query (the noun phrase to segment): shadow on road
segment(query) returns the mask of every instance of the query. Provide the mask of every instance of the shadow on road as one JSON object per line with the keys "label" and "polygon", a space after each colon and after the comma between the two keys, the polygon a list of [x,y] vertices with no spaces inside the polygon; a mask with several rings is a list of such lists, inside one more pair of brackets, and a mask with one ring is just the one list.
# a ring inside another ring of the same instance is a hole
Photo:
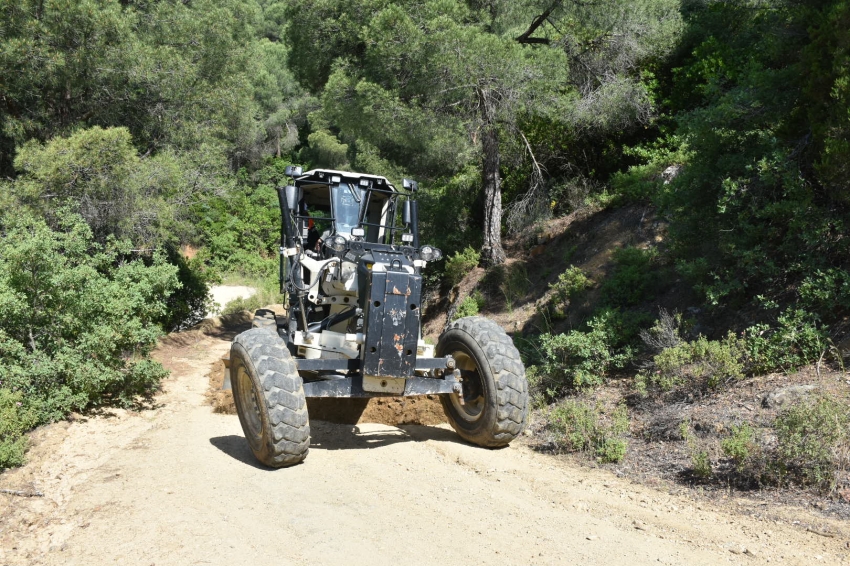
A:
{"label": "shadow on road", "polygon": [[[338,424],[321,421],[312,421],[310,450],[351,450],[380,448],[402,442],[415,442],[434,441],[467,444],[452,431],[434,427],[418,425],[402,425],[398,428],[367,423],[359,425]],[[211,444],[234,459],[261,470],[273,470],[257,461],[244,437],[237,435],[229,435],[210,438]]]}
{"label": "shadow on road", "polygon": [[258,469],[270,471],[275,470],[262,464],[254,457],[245,438],[237,435],[229,435],[210,438],[210,443],[215,447],[234,459]]}
{"label": "shadow on road", "polygon": [[420,425],[402,425],[397,428],[388,426],[365,423],[358,425],[329,423],[322,421],[312,421],[311,426],[311,449],[324,450],[338,450],[371,449],[403,442],[421,442],[431,440],[441,442],[464,443],[454,432],[440,428]]}

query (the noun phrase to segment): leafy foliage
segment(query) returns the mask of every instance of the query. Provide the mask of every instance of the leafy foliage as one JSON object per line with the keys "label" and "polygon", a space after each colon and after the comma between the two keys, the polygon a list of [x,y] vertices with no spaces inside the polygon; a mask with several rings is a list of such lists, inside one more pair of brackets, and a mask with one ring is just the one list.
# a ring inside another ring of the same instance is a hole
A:
{"label": "leafy foliage", "polygon": [[648,389],[656,389],[666,391],[681,387],[692,390],[712,389],[743,377],[745,368],[746,354],[744,343],[730,332],[724,340],[713,341],[700,336],[694,341],[684,341],[675,346],[664,349],[653,358],[651,369],[636,376],[636,386],[639,391],[646,393]]}
{"label": "leafy foliage", "polygon": [[10,459],[0,465],[7,466],[17,461],[18,434],[32,424],[59,419],[69,412],[108,402],[129,405],[139,396],[150,393],[166,373],[163,367],[147,358],[162,330],[156,322],[166,315],[166,299],[178,285],[177,270],[160,255],[154,256],[149,266],[140,259],[130,259],[115,241],[105,247],[95,242],[86,223],[72,214],[62,215],[61,230],[53,231],[41,220],[30,216],[4,217],[2,224],[4,235],[0,248],[0,353],[4,362],[0,368],[0,387],[4,392],[4,411],[15,410],[3,439]]}
{"label": "leafy foliage", "polygon": [[793,406],[777,417],[775,425],[778,442],[779,464],[786,477],[827,490],[832,487],[836,472],[850,465],[850,411],[847,404],[839,400],[822,397]]}
{"label": "leafy foliage", "polygon": [[629,430],[628,411],[624,405],[620,405],[609,414],[604,414],[600,405],[576,399],[566,399],[547,412],[548,427],[553,433],[556,444],[560,447],[572,451],[589,451],[594,453],[601,462],[620,462],[626,454],[627,442],[623,437]]}
{"label": "leafy foliage", "polygon": [[633,247],[627,247],[615,250],[613,257],[614,266],[613,271],[603,282],[601,286],[601,292],[604,300],[613,306],[630,306],[639,303],[649,296],[656,281],[657,273],[653,268],[653,262],[657,257],[657,251],[653,249],[645,250]]}
{"label": "leafy foliage", "polygon": [[565,334],[541,334],[540,339],[540,361],[535,373],[539,376],[533,387],[543,392],[550,398],[558,397],[570,389],[596,386],[602,384],[612,370],[622,368],[632,359],[633,351],[627,346],[621,348],[622,338],[617,327],[618,319],[612,311],[601,313],[587,323],[588,331],[575,330]]}
{"label": "leafy foliage", "polygon": [[468,246],[463,250],[455,253],[453,256],[446,260],[445,272],[448,282],[453,286],[458,284],[473,268],[477,267],[480,260],[480,253],[476,250]]}
{"label": "leafy foliage", "polygon": [[757,372],[766,372],[778,370],[789,371],[806,364],[815,362],[826,348],[827,335],[818,327],[816,317],[800,309],[788,309],[777,317],[777,327],[762,323],[748,328],[746,332],[746,343],[753,370]]}
{"label": "leafy foliage", "polygon": [[457,310],[453,318],[454,320],[465,317],[478,315],[480,311],[485,305],[485,300],[482,293],[475,289],[471,294],[464,298]]}

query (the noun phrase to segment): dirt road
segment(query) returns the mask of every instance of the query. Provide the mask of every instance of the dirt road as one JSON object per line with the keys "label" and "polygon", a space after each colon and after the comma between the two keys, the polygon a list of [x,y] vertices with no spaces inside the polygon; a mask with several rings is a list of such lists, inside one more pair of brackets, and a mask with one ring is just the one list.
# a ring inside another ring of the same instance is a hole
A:
{"label": "dirt road", "polygon": [[0,475],[0,488],[41,491],[45,497],[0,496],[0,564],[158,565],[413,564],[847,564],[848,525],[826,522],[819,535],[789,521],[761,520],[696,500],[637,485],[604,471],[580,468],[560,459],[536,453],[521,444],[494,451],[468,446],[445,427],[328,424],[313,421],[313,444],[306,462],[289,470],[269,470],[258,466],[248,450],[236,416],[212,413],[206,396],[210,364],[229,348],[228,333],[210,336],[195,332],[169,338],[157,355],[173,372],[153,410],[114,413],[48,426],[36,432],[28,466]]}

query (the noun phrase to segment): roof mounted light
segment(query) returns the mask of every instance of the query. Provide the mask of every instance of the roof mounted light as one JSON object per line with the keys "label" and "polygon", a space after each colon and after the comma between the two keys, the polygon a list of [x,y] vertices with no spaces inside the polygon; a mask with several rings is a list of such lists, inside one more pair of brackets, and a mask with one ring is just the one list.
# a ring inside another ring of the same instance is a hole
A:
{"label": "roof mounted light", "polygon": [[341,181],[341,177],[335,175],[331,177],[331,182],[336,183],[340,183]]}
{"label": "roof mounted light", "polygon": [[370,183],[369,184],[369,180],[365,178],[361,178],[359,182],[359,185],[364,187],[368,187]]}

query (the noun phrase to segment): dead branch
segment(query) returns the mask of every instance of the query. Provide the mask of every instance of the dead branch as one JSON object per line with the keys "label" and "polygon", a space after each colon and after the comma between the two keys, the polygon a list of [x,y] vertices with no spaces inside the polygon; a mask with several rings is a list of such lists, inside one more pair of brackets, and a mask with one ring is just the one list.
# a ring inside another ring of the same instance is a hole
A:
{"label": "dead branch", "polygon": [[26,491],[6,489],[0,489],[0,493],[24,497],[43,497],[44,495],[41,491]]}

